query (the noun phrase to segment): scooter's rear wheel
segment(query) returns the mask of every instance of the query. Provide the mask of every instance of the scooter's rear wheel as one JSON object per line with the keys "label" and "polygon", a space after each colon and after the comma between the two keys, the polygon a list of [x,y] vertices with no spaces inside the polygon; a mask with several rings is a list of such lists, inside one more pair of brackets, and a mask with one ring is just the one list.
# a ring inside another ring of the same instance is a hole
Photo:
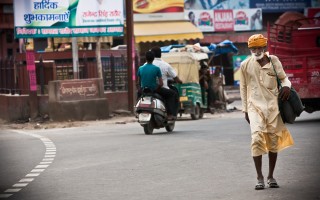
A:
{"label": "scooter's rear wheel", "polygon": [[166,126],[165,125],[165,129],[168,131],[166,132],[172,132],[175,126],[175,120],[174,122],[169,124]]}
{"label": "scooter's rear wheel", "polygon": [[143,125],[144,131],[146,135],[151,135],[152,134],[154,129],[154,125],[152,120],[149,120],[151,121],[147,124]]}

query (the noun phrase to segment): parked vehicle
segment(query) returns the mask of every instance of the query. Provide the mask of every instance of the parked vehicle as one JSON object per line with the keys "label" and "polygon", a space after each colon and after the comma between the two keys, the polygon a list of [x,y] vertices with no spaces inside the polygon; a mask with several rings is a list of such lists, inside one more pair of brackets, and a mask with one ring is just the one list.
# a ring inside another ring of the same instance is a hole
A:
{"label": "parked vehicle", "polygon": [[190,114],[192,119],[195,120],[203,117],[204,112],[207,112],[207,93],[204,88],[201,87],[199,83],[199,78],[200,60],[208,60],[208,55],[205,53],[178,52],[170,52],[162,54],[162,59],[170,64],[176,71],[180,79],[182,80],[183,84],[177,84],[176,86],[179,92],[180,104],[178,113]]}
{"label": "parked vehicle", "polygon": [[166,108],[164,102],[164,101],[160,95],[156,93],[151,92],[148,88],[144,88],[146,89],[143,89],[142,94],[137,103],[135,107],[136,118],[137,116],[139,124],[144,128],[144,132],[147,136],[148,135],[152,134],[154,129],[156,129],[165,128],[168,132],[172,132],[175,126],[175,120],[169,121],[168,122]]}
{"label": "parked vehicle", "polygon": [[280,17],[274,25],[268,27],[268,49],[270,53],[278,56],[290,81],[300,96],[305,107],[305,111],[309,112],[309,113],[320,110],[320,23],[319,25],[320,18],[312,18],[312,19],[290,13],[285,13],[286,17]]}

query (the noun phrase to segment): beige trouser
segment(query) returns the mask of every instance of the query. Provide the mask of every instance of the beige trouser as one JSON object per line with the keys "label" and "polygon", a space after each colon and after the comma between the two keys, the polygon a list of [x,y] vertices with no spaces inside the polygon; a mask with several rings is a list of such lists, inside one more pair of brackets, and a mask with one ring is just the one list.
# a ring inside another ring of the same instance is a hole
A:
{"label": "beige trouser", "polygon": [[256,132],[252,133],[251,138],[252,136],[251,148],[252,156],[259,156],[268,153],[269,151],[275,153],[293,145],[295,143],[294,142],[290,133],[287,128],[281,132],[279,133],[272,133]]}

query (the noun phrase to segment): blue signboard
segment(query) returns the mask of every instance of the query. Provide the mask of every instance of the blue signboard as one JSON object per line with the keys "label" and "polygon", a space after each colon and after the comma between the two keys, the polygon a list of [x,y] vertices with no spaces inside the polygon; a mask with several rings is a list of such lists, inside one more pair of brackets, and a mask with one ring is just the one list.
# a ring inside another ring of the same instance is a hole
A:
{"label": "blue signboard", "polygon": [[262,9],[264,13],[272,13],[290,11],[296,11],[303,12],[305,7],[311,7],[311,0],[250,0],[250,8],[260,8]]}

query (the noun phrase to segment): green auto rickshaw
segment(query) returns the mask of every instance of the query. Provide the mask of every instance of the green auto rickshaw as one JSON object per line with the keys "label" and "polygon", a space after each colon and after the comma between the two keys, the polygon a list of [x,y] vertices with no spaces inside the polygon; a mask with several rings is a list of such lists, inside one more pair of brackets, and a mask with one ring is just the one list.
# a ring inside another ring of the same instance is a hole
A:
{"label": "green auto rickshaw", "polygon": [[199,82],[199,78],[200,60],[208,60],[208,55],[205,53],[181,52],[171,52],[162,54],[162,59],[170,64],[176,71],[179,77],[183,83],[175,85],[179,92],[180,106],[178,111],[180,115],[185,114],[190,114],[192,119],[196,120],[203,117],[204,113],[208,111],[207,100],[207,93],[205,89],[201,87]]}

